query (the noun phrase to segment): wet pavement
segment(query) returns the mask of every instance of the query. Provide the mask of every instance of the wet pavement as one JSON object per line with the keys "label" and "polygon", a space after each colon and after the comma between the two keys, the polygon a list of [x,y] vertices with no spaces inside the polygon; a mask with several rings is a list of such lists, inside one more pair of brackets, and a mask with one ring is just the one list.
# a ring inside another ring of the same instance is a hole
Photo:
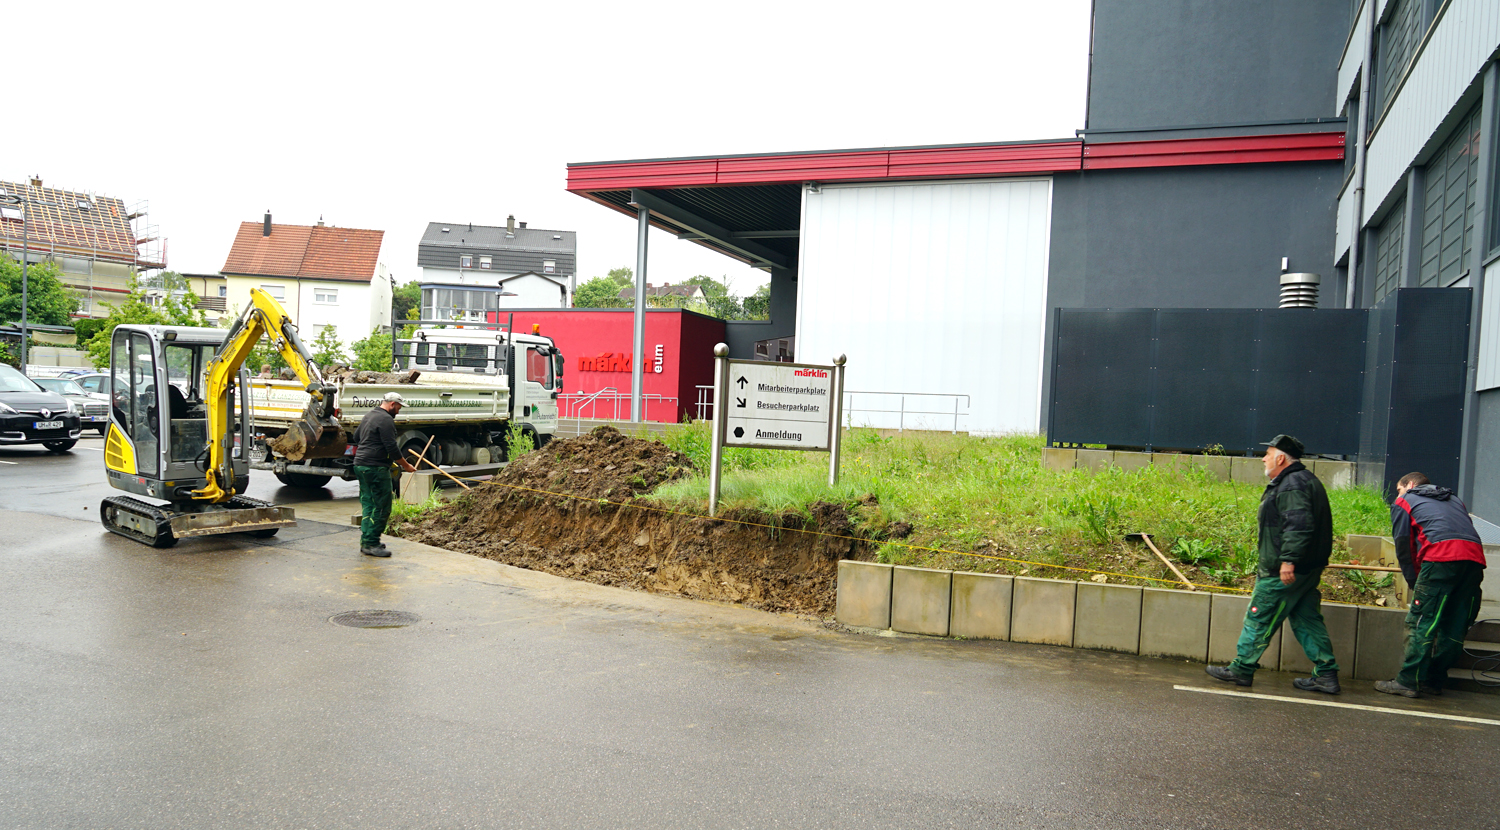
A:
{"label": "wet pavement", "polygon": [[[393,559],[360,558],[351,528],[306,519],[350,513],[348,501],[305,502],[302,524],[270,540],[209,536],[160,552],[103,531],[93,513],[106,494],[100,454],[84,444],[66,457],[20,448],[0,453],[0,590],[0,827],[486,827],[1296,827],[1491,826],[1500,723],[1432,720],[1400,712],[1435,712],[1500,721],[1500,696],[1456,693],[1434,701],[1388,699],[1359,684],[1333,702],[1379,707],[1381,711],[1296,705],[1288,674],[1262,674],[1249,698],[1194,694],[1174,685],[1221,690],[1197,665],[1018,644],[882,637],[831,630],[813,621],[578,583],[393,539]],[[418,621],[400,628],[356,629],[329,621],[342,612],[373,609],[406,611]],[[286,500],[295,493],[258,474],[251,495]]]}

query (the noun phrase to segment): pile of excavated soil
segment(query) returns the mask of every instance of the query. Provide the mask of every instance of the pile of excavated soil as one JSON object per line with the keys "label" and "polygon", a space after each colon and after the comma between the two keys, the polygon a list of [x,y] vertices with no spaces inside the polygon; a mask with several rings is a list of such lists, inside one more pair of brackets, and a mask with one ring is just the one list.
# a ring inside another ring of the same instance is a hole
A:
{"label": "pile of excavated soil", "polygon": [[554,442],[507,467],[494,481],[499,485],[481,486],[413,521],[391,528],[404,538],[513,565],[595,583],[704,599],[735,602],[766,610],[828,617],[834,611],[837,565],[840,558],[868,559],[876,543],[803,532],[813,530],[837,536],[858,536],[843,506],[815,503],[810,518],[739,512],[716,519],[664,512],[645,500],[626,501],[663,483],[692,474],[691,462],[661,443],[628,438],[610,427],[600,427],[587,436]]}

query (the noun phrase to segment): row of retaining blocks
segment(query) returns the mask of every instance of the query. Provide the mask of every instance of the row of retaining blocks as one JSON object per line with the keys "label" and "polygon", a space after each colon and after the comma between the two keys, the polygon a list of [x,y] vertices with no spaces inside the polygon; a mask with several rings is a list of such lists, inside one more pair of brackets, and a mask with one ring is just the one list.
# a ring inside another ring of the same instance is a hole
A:
{"label": "row of retaining blocks", "polygon": [[[1128,471],[1154,466],[1163,466],[1202,469],[1219,480],[1258,485],[1266,483],[1261,457],[1138,452],[1048,447],[1044,449],[1043,467],[1060,471],[1079,469],[1100,471],[1113,466]],[[1351,462],[1309,458],[1302,459],[1303,463],[1317,476],[1327,489],[1346,489],[1355,486],[1355,464]]]}
{"label": "row of retaining blocks", "polygon": [[[1223,664],[1233,659],[1249,597],[1202,592],[929,569],[844,560],[839,562],[836,619],[846,625],[918,634],[1045,644]],[[1404,610],[1323,602],[1322,611],[1342,674],[1359,679],[1378,680],[1394,678],[1400,666],[1405,638]],[[1264,669],[1310,673],[1312,667],[1285,623],[1259,662]]]}

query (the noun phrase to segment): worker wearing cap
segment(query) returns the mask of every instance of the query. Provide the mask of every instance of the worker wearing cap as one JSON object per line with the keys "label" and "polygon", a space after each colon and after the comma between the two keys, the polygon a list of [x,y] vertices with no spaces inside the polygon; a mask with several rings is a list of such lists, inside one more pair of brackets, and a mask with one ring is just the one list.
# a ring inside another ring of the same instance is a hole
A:
{"label": "worker wearing cap", "polygon": [[1269,441],[1262,465],[1269,480],[1260,502],[1257,578],[1244,621],[1235,659],[1227,666],[1209,666],[1206,671],[1215,678],[1241,686],[1251,686],[1258,661],[1284,620],[1290,620],[1291,629],[1315,669],[1314,677],[1293,679],[1297,689],[1339,694],[1338,667],[1320,608],[1321,596],[1318,587],[1322,571],[1328,563],[1332,545],[1332,518],[1326,491],[1319,480],[1300,462],[1304,449],[1302,443],[1292,436],[1281,434]]}
{"label": "worker wearing cap", "polygon": [[362,512],[360,548],[362,554],[377,557],[390,557],[390,552],[380,540],[391,513],[392,491],[390,465],[393,461],[405,472],[415,472],[415,468],[400,454],[396,438],[394,418],[402,409],[404,401],[400,393],[388,392],[380,405],[364,416],[354,434],[355,444],[354,469],[360,485],[360,499]]}
{"label": "worker wearing cap", "polygon": [[1477,617],[1481,601],[1481,586],[1486,562],[1482,542],[1462,501],[1449,489],[1432,485],[1424,474],[1412,471],[1398,480],[1397,497],[1391,509],[1393,539],[1402,574],[1413,589],[1406,621],[1408,636],[1402,668],[1395,679],[1375,683],[1377,691],[1408,697],[1440,695],[1449,670],[1462,653],[1465,638]]}

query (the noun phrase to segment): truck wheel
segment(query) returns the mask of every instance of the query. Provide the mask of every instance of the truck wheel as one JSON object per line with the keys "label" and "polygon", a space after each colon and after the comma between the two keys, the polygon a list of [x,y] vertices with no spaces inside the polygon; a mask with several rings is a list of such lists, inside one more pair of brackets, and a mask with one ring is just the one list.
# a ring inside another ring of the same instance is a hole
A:
{"label": "truck wheel", "polygon": [[43,442],[43,446],[49,451],[55,453],[62,453],[71,450],[77,442],[76,440],[60,440],[56,441],[47,441]]}

